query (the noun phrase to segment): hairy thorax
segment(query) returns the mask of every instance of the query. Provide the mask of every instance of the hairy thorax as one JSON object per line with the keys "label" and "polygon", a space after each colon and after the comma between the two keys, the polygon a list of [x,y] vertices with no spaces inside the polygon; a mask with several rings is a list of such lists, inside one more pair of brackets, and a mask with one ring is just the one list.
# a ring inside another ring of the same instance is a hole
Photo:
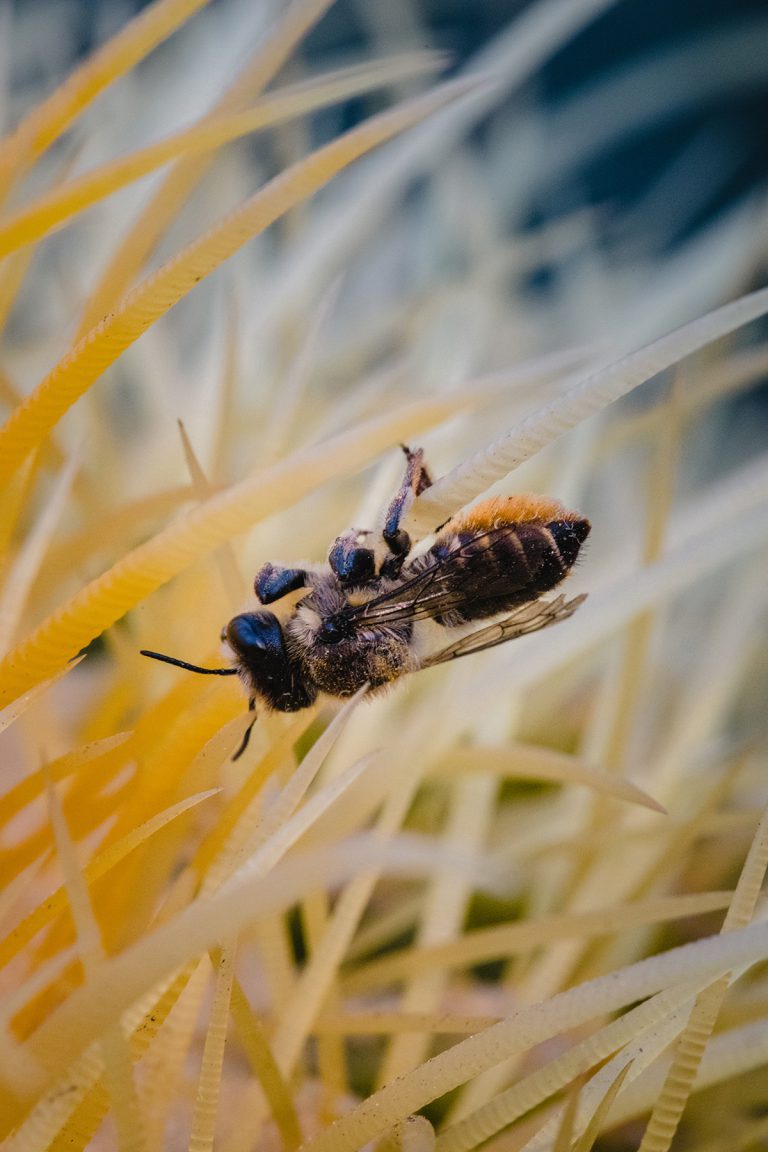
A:
{"label": "hairy thorax", "polygon": [[325,577],[316,582],[310,595],[303,600],[285,627],[287,644],[292,657],[302,663],[306,676],[323,692],[337,696],[353,695],[365,682],[375,689],[418,667],[410,649],[412,624],[408,622],[387,627],[357,628],[352,636],[339,638],[336,642],[327,642],[322,638],[324,621],[337,618],[343,620],[344,610],[355,597],[348,597],[334,578]]}

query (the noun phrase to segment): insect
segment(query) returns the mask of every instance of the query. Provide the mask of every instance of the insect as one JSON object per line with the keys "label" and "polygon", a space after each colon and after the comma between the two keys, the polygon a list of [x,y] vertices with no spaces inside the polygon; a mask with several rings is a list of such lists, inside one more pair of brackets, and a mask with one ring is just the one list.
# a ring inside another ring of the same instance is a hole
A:
{"label": "insect", "polygon": [[[146,649],[141,654],[202,674],[241,676],[253,712],[258,700],[268,709],[292,713],[312,705],[320,694],[346,698],[367,684],[369,690],[379,689],[406,674],[484,650],[568,618],[586,597],[539,599],[568,575],[590,530],[589,521],[551,498],[527,495],[493,498],[476,504],[438,527],[429,546],[418,551],[402,526],[413,499],[433,483],[420,450],[405,449],[406,473],[377,530],[350,530],[333,541],[326,565],[290,567],[266,563],[255,576],[254,588],[261,608],[234,616],[221,633],[233,655],[232,667],[204,668]],[[283,621],[266,607],[297,591]],[[247,745],[251,724],[236,755],[241,755]],[[497,618],[483,627],[471,629],[472,623]]]}

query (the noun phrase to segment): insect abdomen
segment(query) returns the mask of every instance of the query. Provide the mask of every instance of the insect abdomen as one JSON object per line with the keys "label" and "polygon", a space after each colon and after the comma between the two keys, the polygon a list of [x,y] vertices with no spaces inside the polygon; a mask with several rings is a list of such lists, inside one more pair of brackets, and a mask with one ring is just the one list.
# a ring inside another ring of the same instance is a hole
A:
{"label": "insect abdomen", "polygon": [[439,620],[448,626],[492,616],[533,600],[557,586],[573,567],[591,526],[587,519],[567,510],[557,502],[536,498],[514,497],[484,502],[443,527],[432,548],[420,561],[425,564],[449,559],[457,590],[463,594],[462,602]]}

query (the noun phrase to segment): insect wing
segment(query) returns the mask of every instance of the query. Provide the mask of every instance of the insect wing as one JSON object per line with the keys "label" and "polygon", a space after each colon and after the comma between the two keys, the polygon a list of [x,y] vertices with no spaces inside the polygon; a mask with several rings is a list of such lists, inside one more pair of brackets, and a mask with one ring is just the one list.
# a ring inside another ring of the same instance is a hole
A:
{"label": "insect wing", "polygon": [[496,646],[515,638],[535,632],[570,617],[585,600],[587,595],[582,594],[568,601],[562,595],[550,602],[538,601],[525,605],[507,617],[491,625],[473,632],[424,660],[420,667],[429,667]]}
{"label": "insect wing", "polygon": [[[514,537],[516,525],[508,524],[474,533],[466,543],[442,555],[394,589],[355,607],[346,617],[351,624],[363,626],[391,624],[422,619],[435,619],[475,602],[499,600],[499,611],[505,610],[510,605],[504,602],[512,594],[523,591],[530,582],[530,574],[525,564],[513,571],[508,568],[497,572],[489,563],[489,556],[500,541]],[[535,599],[538,593],[532,592],[525,599]],[[493,611],[485,611],[482,615],[492,615]]]}
{"label": "insect wing", "polygon": [[354,608],[346,615],[346,619],[354,625],[365,627],[373,625],[388,625],[401,622],[435,618],[461,605],[466,599],[466,591],[461,587],[457,587],[452,569],[442,561],[433,564],[391,591],[380,595]]}

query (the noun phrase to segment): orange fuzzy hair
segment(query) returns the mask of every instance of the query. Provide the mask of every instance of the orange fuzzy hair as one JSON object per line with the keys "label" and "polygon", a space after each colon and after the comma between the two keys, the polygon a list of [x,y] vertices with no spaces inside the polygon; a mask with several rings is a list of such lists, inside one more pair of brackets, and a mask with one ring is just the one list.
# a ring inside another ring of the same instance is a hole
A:
{"label": "orange fuzzy hair", "polygon": [[556,520],[575,521],[581,519],[580,515],[565,508],[563,504],[552,498],[531,494],[517,494],[512,496],[490,498],[475,505],[449,520],[441,531],[453,534],[464,531],[475,532],[508,524],[537,521],[546,524]]}

